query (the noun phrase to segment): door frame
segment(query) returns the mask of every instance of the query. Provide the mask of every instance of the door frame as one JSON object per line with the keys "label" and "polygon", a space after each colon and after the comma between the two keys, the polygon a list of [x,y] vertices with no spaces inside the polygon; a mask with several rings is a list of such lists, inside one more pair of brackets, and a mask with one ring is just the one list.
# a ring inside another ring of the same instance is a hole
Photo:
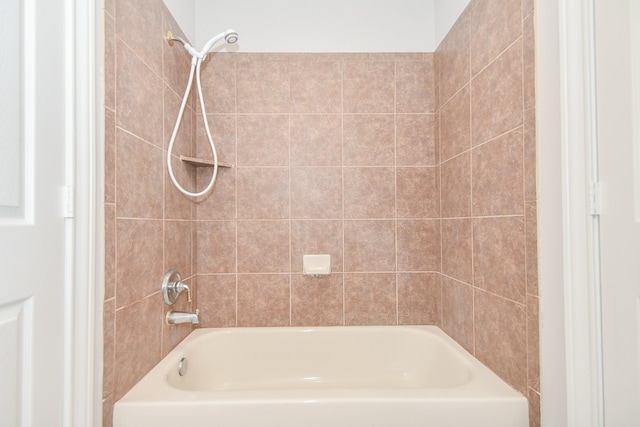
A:
{"label": "door frame", "polygon": [[104,174],[104,121],[102,112],[104,71],[102,7],[100,0],[66,0],[64,38],[65,57],[67,58],[67,89],[65,110],[67,135],[66,148],[67,167],[66,176],[67,187],[72,189],[74,201],[71,217],[66,220],[66,249],[67,253],[65,301],[65,372],[65,394],[64,427],[102,426],[102,316],[104,256],[103,178]]}
{"label": "door frame", "polygon": [[[542,425],[559,425],[559,416],[566,419],[566,425],[573,427],[593,427],[604,426],[603,404],[600,260],[598,198],[596,81],[595,77],[594,0],[537,0],[543,11],[555,9],[558,29],[557,40],[558,50],[549,54],[557,54],[557,64],[553,64],[559,79],[555,82],[559,100],[549,94],[539,104],[542,116],[555,113],[541,111],[551,105],[560,119],[548,119],[560,136],[548,141],[539,136],[539,143],[541,159],[540,167],[540,233],[541,351]],[[556,175],[556,182],[547,180],[542,176],[551,164],[551,173]],[[564,362],[562,380],[552,378],[560,371],[553,363]],[[554,408],[553,398],[565,400],[564,408]],[[550,46],[539,43],[538,55],[550,55],[543,52]],[[549,206],[554,200],[562,206],[554,208]],[[556,217],[551,217],[549,211],[555,210]],[[559,355],[556,360],[551,360],[554,354]],[[538,126],[550,126],[548,122]]]}

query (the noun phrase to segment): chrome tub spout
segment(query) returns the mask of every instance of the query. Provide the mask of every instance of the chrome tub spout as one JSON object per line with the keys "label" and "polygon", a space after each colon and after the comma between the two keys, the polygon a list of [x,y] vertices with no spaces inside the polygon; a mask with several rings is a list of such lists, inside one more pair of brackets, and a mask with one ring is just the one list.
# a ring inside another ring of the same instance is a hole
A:
{"label": "chrome tub spout", "polygon": [[186,323],[199,324],[199,310],[196,309],[195,313],[174,311],[172,310],[167,313],[166,318],[166,323],[170,325]]}

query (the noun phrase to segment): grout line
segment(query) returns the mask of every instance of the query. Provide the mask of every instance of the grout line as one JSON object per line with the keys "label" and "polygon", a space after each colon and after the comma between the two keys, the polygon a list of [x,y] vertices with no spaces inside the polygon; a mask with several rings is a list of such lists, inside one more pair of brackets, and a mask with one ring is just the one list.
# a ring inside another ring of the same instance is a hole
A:
{"label": "grout line", "polygon": [[396,272],[395,277],[395,311],[396,316],[395,321],[396,325],[399,324],[399,285],[398,281],[399,277],[397,272],[398,268],[398,206],[397,175],[398,171],[397,162],[397,120],[398,116],[397,109],[397,95],[398,79],[397,60],[394,63],[394,100],[393,104],[394,112],[394,119],[393,123],[394,129],[394,198],[393,216],[394,224],[394,268]]}
{"label": "grout line", "polygon": [[[345,241],[345,173],[345,158],[344,135],[344,77],[345,61],[341,60],[341,96],[340,110],[341,132],[341,174],[342,208],[341,214],[342,228],[342,269],[346,270]],[[346,284],[345,275],[343,271],[342,286],[342,325],[346,325]]]}
{"label": "grout line", "polygon": [[[235,209],[233,222],[235,220],[235,252],[234,261],[235,295],[235,327],[239,326],[238,320],[239,306],[239,299],[238,262],[238,202],[237,204],[238,196],[238,185],[237,187],[238,177],[237,166],[234,170],[235,180],[234,191]],[[234,118],[235,134],[234,138],[235,160],[236,166],[238,162],[238,123],[238,81],[237,62],[234,61],[234,79],[235,83],[234,88]]]}

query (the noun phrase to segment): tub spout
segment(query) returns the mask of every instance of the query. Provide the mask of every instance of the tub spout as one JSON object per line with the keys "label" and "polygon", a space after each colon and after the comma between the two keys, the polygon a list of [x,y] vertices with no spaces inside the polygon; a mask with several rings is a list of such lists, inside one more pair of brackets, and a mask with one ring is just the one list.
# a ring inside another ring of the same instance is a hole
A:
{"label": "tub spout", "polygon": [[199,324],[199,311],[197,308],[195,312],[196,313],[174,311],[172,310],[167,313],[166,318],[166,323],[169,325],[179,324],[186,323]]}

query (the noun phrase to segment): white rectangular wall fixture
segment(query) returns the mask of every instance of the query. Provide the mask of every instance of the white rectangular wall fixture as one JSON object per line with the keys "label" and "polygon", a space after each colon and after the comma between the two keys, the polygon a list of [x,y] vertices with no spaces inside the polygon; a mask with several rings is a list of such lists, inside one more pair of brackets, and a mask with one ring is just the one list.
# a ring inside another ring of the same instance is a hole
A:
{"label": "white rectangular wall fixture", "polygon": [[303,275],[320,276],[325,276],[331,274],[331,258],[330,254],[318,254],[314,255],[303,255]]}

